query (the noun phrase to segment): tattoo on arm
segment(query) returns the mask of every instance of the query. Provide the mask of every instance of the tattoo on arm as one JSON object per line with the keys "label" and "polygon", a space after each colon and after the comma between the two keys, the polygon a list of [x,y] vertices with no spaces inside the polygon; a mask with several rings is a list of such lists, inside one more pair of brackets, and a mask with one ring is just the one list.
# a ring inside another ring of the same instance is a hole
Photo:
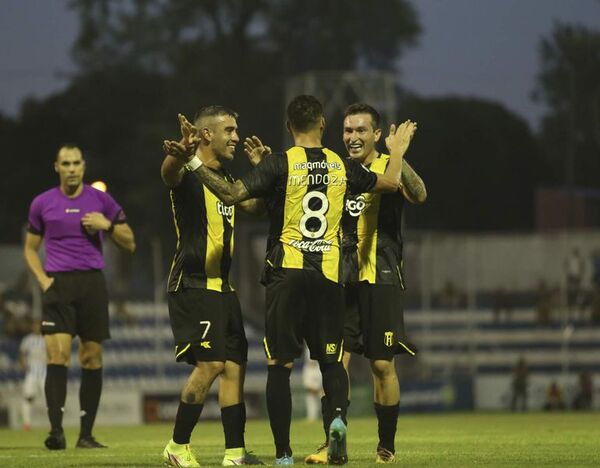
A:
{"label": "tattoo on arm", "polygon": [[401,174],[401,179],[403,186],[403,192],[407,199],[413,203],[423,203],[427,197],[426,187],[422,179],[406,161],[403,161],[402,173]]}
{"label": "tattoo on arm", "polygon": [[261,216],[266,213],[266,209],[263,200],[258,198],[254,198],[242,202],[237,205],[237,208],[239,208],[245,213],[251,215],[257,216]]}
{"label": "tattoo on arm", "polygon": [[195,176],[204,184],[224,203],[230,206],[250,198],[250,195],[243,183],[239,180],[232,184],[204,165],[194,171]]}

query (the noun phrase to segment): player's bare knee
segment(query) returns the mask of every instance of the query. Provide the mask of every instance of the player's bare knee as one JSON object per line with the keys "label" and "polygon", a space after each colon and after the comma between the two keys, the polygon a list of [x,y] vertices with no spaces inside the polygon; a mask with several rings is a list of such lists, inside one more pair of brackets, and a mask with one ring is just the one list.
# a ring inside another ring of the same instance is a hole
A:
{"label": "player's bare knee", "polygon": [[384,379],[396,373],[393,359],[392,361],[382,360],[371,360],[371,366],[372,372],[374,377],[378,379]]}
{"label": "player's bare knee", "polygon": [[59,365],[68,366],[70,361],[70,354],[64,349],[57,346],[55,347],[47,347],[47,364],[54,365]]}
{"label": "player's bare knee", "polygon": [[82,368],[89,369],[98,369],[102,367],[102,353],[94,351],[85,351],[80,354],[80,363]]}

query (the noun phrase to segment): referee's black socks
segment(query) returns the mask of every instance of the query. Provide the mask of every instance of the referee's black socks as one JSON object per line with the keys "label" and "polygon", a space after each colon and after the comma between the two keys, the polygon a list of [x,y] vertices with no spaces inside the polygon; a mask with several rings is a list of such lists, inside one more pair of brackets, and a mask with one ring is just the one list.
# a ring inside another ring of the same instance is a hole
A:
{"label": "referee's black socks", "polygon": [[190,440],[191,434],[201,414],[203,408],[203,404],[189,404],[180,400],[176,416],[173,434],[173,441],[178,444],[189,444]]}
{"label": "referee's black socks", "polygon": [[342,420],[346,423],[346,414],[348,403],[348,394],[349,386],[347,373],[341,362],[335,362],[333,363],[319,363],[323,380],[323,387],[331,415],[331,419],[341,415]]}
{"label": "referee's black socks", "polygon": [[54,433],[63,432],[62,424],[63,414],[67,388],[67,377],[68,369],[65,365],[47,364],[47,374],[44,387],[49,419],[51,426],[51,431]]}
{"label": "referee's black socks", "polygon": [[246,419],[246,411],[245,402],[240,402],[242,403],[221,408],[221,416],[225,440],[225,448],[227,449],[245,447],[244,435]]}
{"label": "referee's black socks", "polygon": [[269,416],[270,424],[273,435],[276,448],[276,458],[280,458],[285,455],[291,456],[290,439],[291,412],[292,408],[290,384],[290,379],[291,369],[285,367],[280,365],[269,365],[266,390],[267,408]]}
{"label": "referee's black socks", "polygon": [[81,414],[80,424],[81,424],[79,438],[91,436],[92,428],[94,424],[99,404],[102,388],[102,368],[96,369],[90,369],[82,368],[81,373],[81,382],[79,391],[79,395]]}
{"label": "referee's black socks", "polygon": [[378,425],[379,445],[393,453],[395,453],[395,445],[394,441],[397,428],[397,423],[399,412],[399,403],[394,405],[386,406],[374,403],[375,410],[378,421]]}

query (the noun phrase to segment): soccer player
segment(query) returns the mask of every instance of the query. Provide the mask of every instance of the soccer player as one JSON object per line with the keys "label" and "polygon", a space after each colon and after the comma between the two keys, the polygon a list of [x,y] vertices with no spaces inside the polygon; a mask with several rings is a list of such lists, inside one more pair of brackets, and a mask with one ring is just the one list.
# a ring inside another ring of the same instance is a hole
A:
{"label": "soccer player", "polygon": [[[214,380],[219,377],[219,401],[225,437],[225,454],[222,465],[259,464],[258,460],[245,450],[244,434],[246,418],[246,410],[243,398],[243,388],[248,348],[239,301],[229,281],[229,273],[233,251],[233,233],[236,207],[225,205],[203,184],[185,168],[185,162],[169,154],[169,146],[165,145],[166,156],[161,167],[162,180],[169,187],[177,240],[177,245],[168,281],[168,302],[170,321],[176,345],[175,354],[176,360],[186,362],[194,367],[182,391],[172,438],[163,451],[164,462],[171,466],[194,467],[199,465],[189,447],[191,434],[201,414],[205,398]],[[191,151],[196,150],[204,165],[219,179],[234,181],[222,163],[233,159],[236,146],[239,141],[237,130],[237,113],[223,106],[207,106],[199,111],[192,126],[183,115],[179,116],[182,134],[181,143]],[[256,200],[249,200],[236,206],[242,210],[254,214],[261,213],[261,204]]]}
{"label": "soccer player", "polygon": [[[76,335],[80,338],[79,357],[82,370],[79,396],[81,409],[81,426],[77,448],[106,448],[92,437],[92,430],[102,391],[102,342],[110,337],[109,329],[108,298],[105,280],[101,270],[105,266],[102,251],[102,240],[108,236],[121,248],[130,252],[135,250],[134,234],[127,224],[125,213],[110,195],[83,183],[85,163],[80,149],[73,145],[63,145],[58,152],[53,166],[60,179],[59,186],[44,192],[34,199],[29,209],[28,228],[24,244],[24,257],[29,269],[37,280],[42,290],[42,328],[47,350],[47,375],[45,383],[45,392],[51,431],[44,443],[49,450],[66,449],[66,444],[62,426],[63,409],[66,397],[68,368],[70,359],[72,339]],[[43,239],[46,257],[43,268],[38,251]]]}
{"label": "soccer player", "polygon": [[[205,167],[197,156],[187,160],[189,169],[225,203],[230,205],[255,197],[263,197],[270,217],[270,230],[263,282],[266,286],[266,333],[264,345],[268,363],[268,375],[266,392],[268,413],[276,448],[275,465],[292,465],[293,459],[289,437],[291,418],[290,374],[294,360],[302,355],[304,340],[308,346],[312,359],[318,360],[323,378],[325,397],[333,410],[333,419],[329,429],[332,442],[329,447],[328,461],[333,464],[347,463],[345,414],[347,404],[348,382],[342,363],[342,346],[344,309],[342,288],[340,282],[340,251],[339,238],[340,224],[346,192],[396,192],[399,186],[403,155],[416,128],[410,120],[399,127],[392,126],[388,140],[393,153],[386,173],[379,175],[367,170],[354,161],[345,159],[320,144],[326,121],[321,103],[314,96],[302,95],[291,100],[287,109],[287,125],[296,145],[285,152],[268,155],[240,180],[232,184]],[[177,142],[170,142],[176,148]]]}
{"label": "soccer player", "polygon": [[46,376],[46,347],[44,339],[41,334],[41,324],[40,320],[34,320],[32,324],[32,331],[24,337],[20,344],[19,361],[21,367],[25,372],[23,387],[22,417],[23,421],[23,430],[28,431],[31,429],[31,410],[32,404],[36,396],[44,393],[44,384]]}
{"label": "soccer player", "polygon": [[[417,350],[407,341],[404,328],[403,309],[402,245],[401,228],[404,201],[419,204],[424,202],[427,196],[424,183],[405,159],[402,166],[402,188],[400,192],[387,194],[359,193],[351,195],[347,201],[342,221],[346,306],[344,342],[344,367],[348,369],[351,353],[363,354],[370,362],[374,387],[374,407],[378,422],[379,441],[376,452],[376,463],[392,463],[395,458],[395,438],[399,408],[400,391],[393,356],[404,353],[413,356]],[[367,104],[357,103],[348,107],[345,113],[343,131],[343,141],[350,159],[357,161],[377,173],[385,172],[391,156],[379,152],[376,147],[381,135],[379,112]],[[327,464],[327,442],[304,460],[309,464]],[[326,400],[322,400],[322,409],[324,428],[328,426],[332,416]]]}

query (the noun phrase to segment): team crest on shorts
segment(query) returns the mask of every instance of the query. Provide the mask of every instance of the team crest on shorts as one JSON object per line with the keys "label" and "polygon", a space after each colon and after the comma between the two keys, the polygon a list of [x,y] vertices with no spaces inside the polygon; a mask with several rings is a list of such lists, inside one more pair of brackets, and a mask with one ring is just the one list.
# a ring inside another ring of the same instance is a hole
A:
{"label": "team crest on shorts", "polygon": [[330,354],[336,354],[337,344],[335,343],[327,343],[326,346],[326,354],[332,355]]}
{"label": "team crest on shorts", "polygon": [[384,333],[384,342],[385,346],[390,347],[392,346],[393,342],[393,332],[389,331],[385,332]]}

